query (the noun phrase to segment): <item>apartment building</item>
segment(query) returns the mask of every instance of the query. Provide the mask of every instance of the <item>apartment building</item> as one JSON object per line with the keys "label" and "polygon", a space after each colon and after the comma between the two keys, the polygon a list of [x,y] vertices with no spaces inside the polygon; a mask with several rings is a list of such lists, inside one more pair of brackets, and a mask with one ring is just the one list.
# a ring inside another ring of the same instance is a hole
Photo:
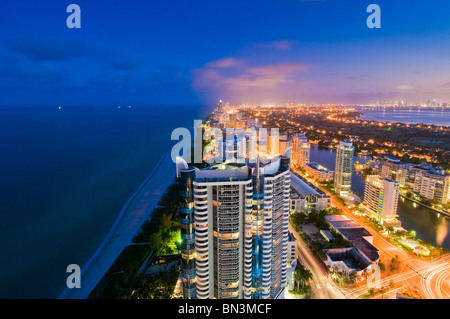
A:
{"label": "apartment building", "polygon": [[189,167],[183,159],[177,158],[177,174],[180,190],[180,217],[182,244],[182,276],[184,298],[213,299],[266,299],[283,297],[286,280],[290,183],[290,156],[289,151],[282,156],[277,156],[264,164],[257,159],[256,163],[224,163],[201,169]]}
{"label": "apartment building", "polygon": [[397,214],[400,182],[384,178],[378,175],[369,175],[366,180],[364,194],[364,200],[361,206],[366,212],[370,216],[376,219],[383,224],[399,226],[399,222],[396,218]]}
{"label": "apartment building", "polygon": [[353,169],[353,165],[354,147],[352,141],[340,141],[337,148],[334,184],[336,192],[339,195],[345,197],[350,194],[351,190],[351,182]]}

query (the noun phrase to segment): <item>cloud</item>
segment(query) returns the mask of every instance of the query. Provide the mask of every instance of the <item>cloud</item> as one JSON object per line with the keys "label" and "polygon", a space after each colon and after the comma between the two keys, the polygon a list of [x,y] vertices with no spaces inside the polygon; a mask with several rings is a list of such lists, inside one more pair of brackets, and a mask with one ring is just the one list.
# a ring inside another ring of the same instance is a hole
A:
{"label": "cloud", "polygon": [[261,48],[279,50],[290,50],[292,47],[294,43],[293,41],[283,40],[278,40],[276,41],[260,43],[256,43],[255,46]]}
{"label": "cloud", "polygon": [[298,84],[303,85],[312,85],[316,83],[313,81],[306,80],[302,80],[298,82],[300,83]]}
{"label": "cloud", "polygon": [[221,59],[207,63],[205,65],[206,68],[227,68],[238,67],[243,65],[244,61],[239,59],[233,58],[223,58],[225,59]]}
{"label": "cloud", "polygon": [[236,77],[230,77],[223,80],[229,90],[245,90],[250,88],[271,89],[277,88],[282,85],[295,82],[295,74],[299,71],[305,71],[309,69],[309,65],[298,63],[281,63],[277,64],[252,67],[248,67],[243,70],[243,72]]}
{"label": "cloud", "polygon": [[127,55],[118,55],[114,57],[111,57],[109,62],[108,63],[111,68],[114,69],[121,71],[132,71],[136,70],[140,67],[145,63],[144,59],[136,55],[129,54]]}
{"label": "cloud", "polygon": [[17,53],[25,55],[37,61],[64,61],[84,54],[84,47],[80,44],[75,42],[58,40],[55,39],[18,37],[9,40],[7,43],[10,49]]}
{"label": "cloud", "polygon": [[156,72],[150,75],[150,82],[155,86],[163,88],[172,88],[189,87],[191,78],[190,74],[187,70],[173,66],[167,65],[159,65]]}
{"label": "cloud", "polygon": [[202,68],[192,70],[193,77],[192,82],[192,88],[207,99],[213,96],[220,96],[230,98],[235,100],[244,99],[270,99],[281,96],[285,96],[291,92],[298,92],[299,87],[313,83],[298,77],[309,70],[311,66],[304,63],[292,63],[288,62],[259,65],[250,65],[243,60],[228,58],[204,64]]}
{"label": "cloud", "polygon": [[226,64],[218,63],[206,63],[203,69],[198,69],[193,71],[194,75],[194,86],[199,87],[222,87],[226,90],[237,91],[241,91],[252,88],[269,89],[276,88],[284,84],[294,83],[296,73],[300,71],[307,71],[311,66],[301,63],[282,63],[259,66],[246,66],[240,63],[241,67],[233,74],[224,74],[219,71]]}
{"label": "cloud", "polygon": [[346,77],[346,79],[353,80],[357,80],[365,78],[367,78],[370,76],[367,74],[362,74],[358,75],[351,75]]}
{"label": "cloud", "polygon": [[401,85],[397,86],[397,89],[400,90],[404,91],[411,90],[417,89],[413,86],[409,85]]}
{"label": "cloud", "polygon": [[246,72],[257,75],[266,76],[276,75],[283,74],[290,74],[296,71],[307,71],[310,67],[309,65],[301,63],[278,63],[280,64],[266,65],[264,66],[250,67],[246,69]]}

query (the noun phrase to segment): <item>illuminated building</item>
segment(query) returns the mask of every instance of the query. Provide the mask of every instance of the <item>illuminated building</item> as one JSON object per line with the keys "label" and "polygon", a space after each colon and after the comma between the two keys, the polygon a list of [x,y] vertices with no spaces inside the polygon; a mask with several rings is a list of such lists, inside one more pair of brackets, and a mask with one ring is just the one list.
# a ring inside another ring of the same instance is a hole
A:
{"label": "illuminated building", "polygon": [[369,175],[366,180],[364,194],[364,201],[361,207],[366,210],[369,216],[377,220],[383,224],[394,225],[398,226],[397,213],[400,182],[381,177],[378,175]]}
{"label": "illuminated building", "polygon": [[291,174],[291,182],[292,190],[290,198],[290,207],[291,213],[298,212],[307,212],[313,209],[320,211],[321,210],[329,208],[331,205],[331,198],[318,188],[308,182],[302,177],[293,171]]}
{"label": "illuminated building", "polygon": [[292,143],[292,161],[293,165],[303,167],[303,165],[309,163],[310,161],[310,145],[308,142],[307,138],[304,133],[303,135],[299,133],[294,135]]}
{"label": "illuminated building", "polygon": [[380,161],[381,167],[381,176],[384,178],[391,179],[399,182],[402,186],[406,184],[408,173],[408,164],[404,163],[397,159],[390,156],[385,156],[383,160]]}
{"label": "illuminated building", "polygon": [[352,141],[340,141],[337,147],[336,161],[335,170],[335,177],[334,184],[336,193],[341,196],[345,197],[350,194],[351,188],[351,179],[352,177],[353,165],[354,147]]}
{"label": "illuminated building", "polygon": [[429,164],[424,164],[416,165],[408,164],[408,173],[406,181],[406,185],[415,193],[420,195],[430,200],[436,200],[445,204],[445,203],[450,202],[450,175],[443,169],[433,167]]}
{"label": "illuminated building", "polygon": [[284,153],[285,150],[289,147],[291,147],[291,139],[288,137],[284,135],[282,136],[280,136],[279,143],[279,152],[280,154]]}
{"label": "illuminated building", "polygon": [[315,162],[311,162],[303,166],[307,175],[310,176],[315,180],[319,182],[325,182],[333,180],[334,174],[334,172],[319,164]]}
{"label": "illuminated building", "polygon": [[290,181],[290,148],[285,155],[275,157],[266,163],[261,163],[259,159],[254,163],[231,163],[227,162],[203,169],[189,167],[183,159],[177,158],[177,174],[180,190],[180,211],[183,293],[185,298],[212,299],[266,299],[283,297],[286,283]]}
{"label": "illuminated building", "polygon": [[436,200],[445,204],[446,203],[450,202],[450,175],[447,174],[444,169],[434,168],[430,168],[427,172],[420,174],[416,174],[415,185],[414,191],[424,197],[431,200]]}

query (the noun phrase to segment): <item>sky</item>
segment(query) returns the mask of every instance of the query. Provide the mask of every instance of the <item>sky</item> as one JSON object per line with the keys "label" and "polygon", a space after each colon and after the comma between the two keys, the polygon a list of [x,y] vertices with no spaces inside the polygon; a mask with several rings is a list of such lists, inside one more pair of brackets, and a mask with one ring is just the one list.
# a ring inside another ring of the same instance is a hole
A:
{"label": "sky", "polygon": [[[368,103],[387,100],[405,100],[412,103],[421,103],[434,98],[441,102],[450,100],[450,2],[446,0],[310,0],[256,1],[166,0],[162,1],[112,0],[50,0],[44,1],[18,0],[0,2],[0,106],[69,105],[215,105],[220,98],[231,103],[269,104],[284,103]],[[81,7],[81,29],[69,29],[66,24],[67,16],[66,8],[73,2]],[[381,29],[369,29],[366,24],[368,4],[377,3],[381,9]]]}

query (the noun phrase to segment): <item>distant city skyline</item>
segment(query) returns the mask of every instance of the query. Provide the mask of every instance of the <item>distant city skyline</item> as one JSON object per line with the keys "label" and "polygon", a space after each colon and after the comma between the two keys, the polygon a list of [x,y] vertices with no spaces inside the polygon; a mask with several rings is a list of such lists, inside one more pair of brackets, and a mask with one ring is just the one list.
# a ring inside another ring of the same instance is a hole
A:
{"label": "distant city skyline", "polygon": [[4,32],[0,36],[0,89],[2,93],[1,105],[83,105],[108,104],[215,105],[219,98],[232,103],[272,104],[293,103],[349,103],[362,104],[385,100],[406,100],[412,103],[423,103],[434,98],[441,102],[450,102],[450,59],[450,22],[448,18],[450,3],[444,0],[411,4],[407,1],[377,1],[381,8],[382,29],[369,29],[366,25],[368,1],[319,1],[291,0],[280,3],[261,1],[214,3],[202,0],[186,3],[175,1],[110,1],[104,5],[83,0],[75,2],[81,7],[82,29],[68,29],[66,25],[68,3],[23,1],[0,3],[0,26]]}

